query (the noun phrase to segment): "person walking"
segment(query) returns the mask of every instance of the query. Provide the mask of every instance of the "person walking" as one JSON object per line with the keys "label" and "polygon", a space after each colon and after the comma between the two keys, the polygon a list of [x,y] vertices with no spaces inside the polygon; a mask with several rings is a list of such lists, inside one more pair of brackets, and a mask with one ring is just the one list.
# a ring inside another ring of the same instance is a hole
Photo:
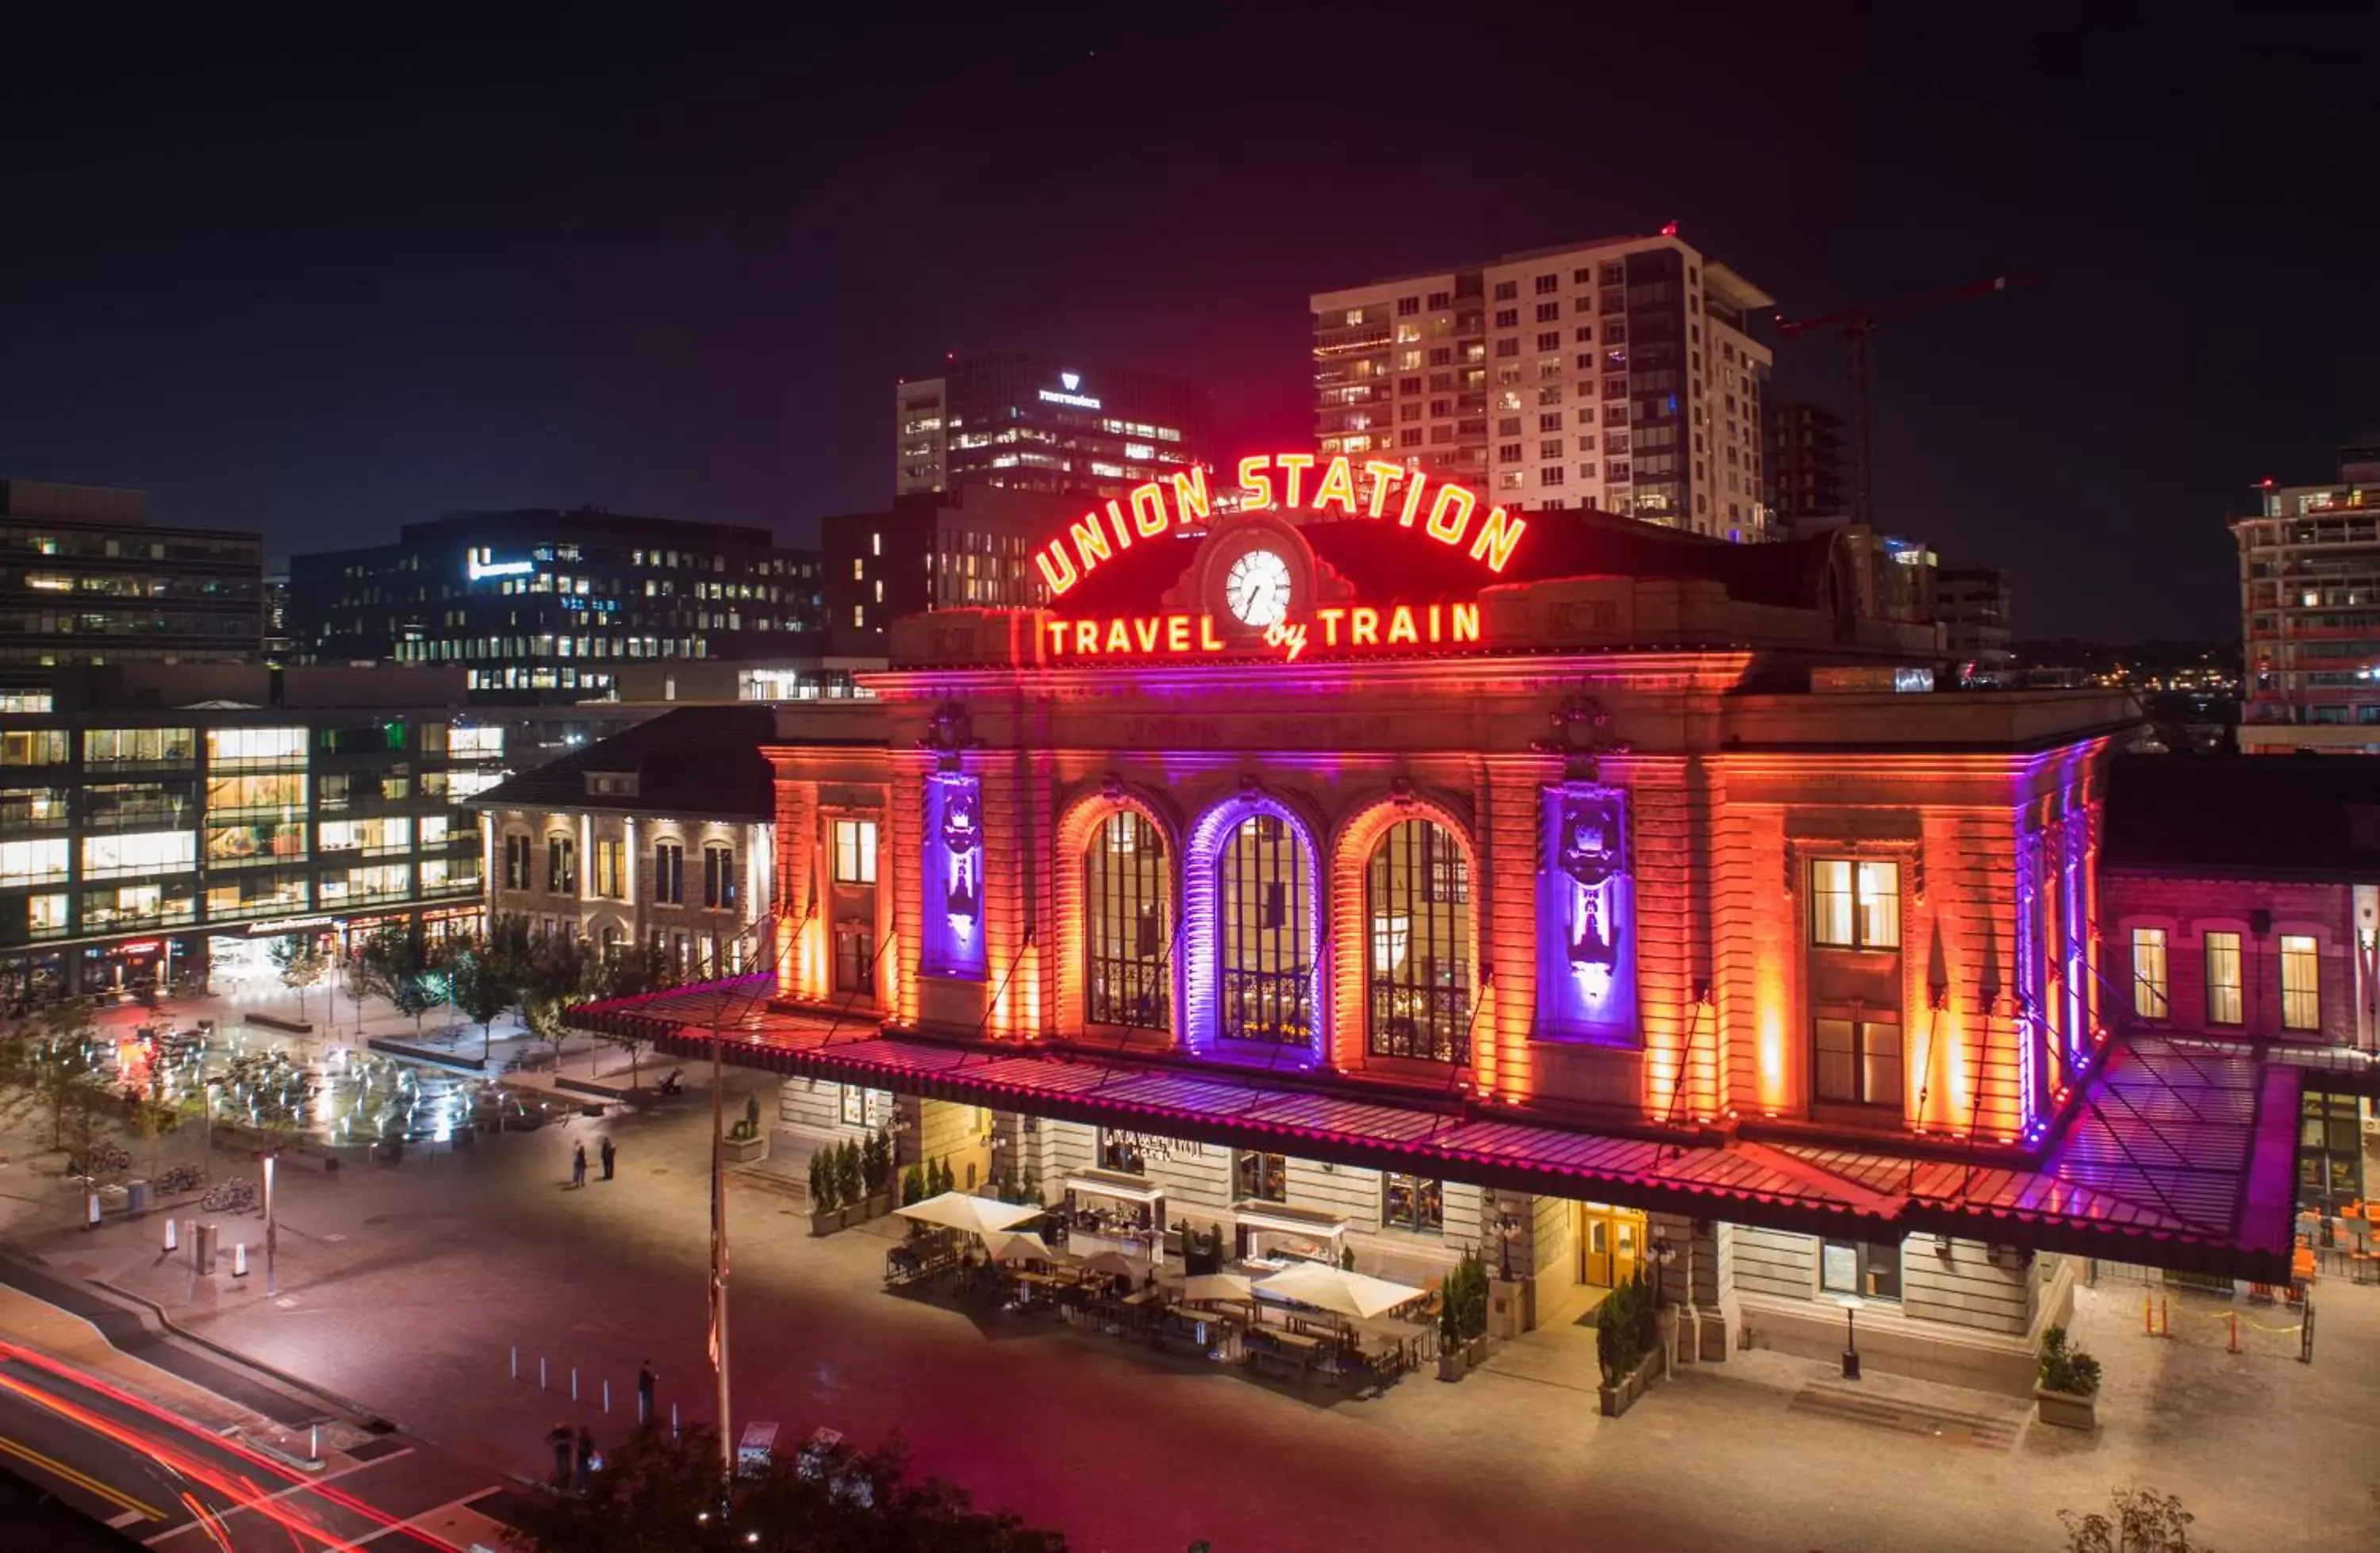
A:
{"label": "person walking", "polygon": [[613,1180],[616,1148],[612,1139],[607,1135],[601,1140],[599,1152],[602,1179],[606,1181]]}
{"label": "person walking", "polygon": [[554,1486],[557,1490],[567,1491],[572,1484],[572,1454],[574,1440],[573,1433],[566,1422],[557,1422],[547,1437],[554,1460]]}
{"label": "person walking", "polygon": [[640,1426],[650,1425],[654,1420],[657,1376],[649,1358],[642,1362],[637,1378],[638,1404],[638,1420]]}
{"label": "person walking", "polygon": [[577,1491],[583,1497],[589,1489],[597,1461],[597,1454],[591,1430],[582,1426],[577,1433]]}
{"label": "person walking", "polygon": [[572,1168],[572,1184],[574,1188],[583,1188],[586,1183],[588,1171],[588,1156],[583,1143],[575,1145]]}

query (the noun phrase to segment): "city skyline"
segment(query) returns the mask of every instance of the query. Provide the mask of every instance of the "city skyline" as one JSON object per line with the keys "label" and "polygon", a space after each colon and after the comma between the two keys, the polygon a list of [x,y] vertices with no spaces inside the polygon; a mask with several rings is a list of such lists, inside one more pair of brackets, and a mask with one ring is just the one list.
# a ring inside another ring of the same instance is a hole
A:
{"label": "city skyline", "polygon": [[[1347,281],[1679,223],[1802,317],[2010,274],[2010,293],[1886,324],[1876,344],[1877,511],[1884,527],[2013,572],[2022,636],[2229,636],[2236,614],[2235,553],[2221,519],[2249,507],[2253,481],[2328,479],[2336,449],[2380,417],[2352,376],[2376,326],[2336,306],[2371,217],[2343,207],[2308,147],[2352,140],[2370,106],[2325,98],[2268,124],[2236,83],[2287,78],[2311,39],[2050,38],[1877,30],[1852,40],[1744,30],[1741,45],[1631,36],[1643,58],[1691,50],[1707,84],[1674,134],[1640,128],[1665,93],[1609,76],[1573,93],[1560,53],[1516,46],[1562,23],[1511,12],[1485,43],[1506,111],[1478,123],[1426,112],[1386,123],[1354,152],[1293,66],[1348,46],[1318,18],[1277,18],[1261,56],[1284,62],[1277,85],[1225,34],[1052,17],[915,57],[868,29],[803,40],[667,33],[488,36],[467,56],[377,39],[367,57],[329,40],[111,39],[111,73],[16,94],[6,159],[23,229],[72,236],[11,249],[0,309],[17,366],[0,400],[0,469],[22,478],[147,488],[159,523],[261,528],[272,554],[380,540],[452,508],[582,504],[772,528],[785,543],[816,544],[818,518],[885,502],[883,394],[949,353],[1048,347],[1183,375],[1213,394],[1222,449],[1292,445],[1312,435],[1309,294]],[[1779,387],[1838,406],[1847,398],[1838,340],[1778,344]],[[1032,176],[977,177],[1005,147],[1033,151]],[[2288,286],[2258,285],[2286,219]],[[1350,220],[1350,189],[1380,189],[1374,218]]]}

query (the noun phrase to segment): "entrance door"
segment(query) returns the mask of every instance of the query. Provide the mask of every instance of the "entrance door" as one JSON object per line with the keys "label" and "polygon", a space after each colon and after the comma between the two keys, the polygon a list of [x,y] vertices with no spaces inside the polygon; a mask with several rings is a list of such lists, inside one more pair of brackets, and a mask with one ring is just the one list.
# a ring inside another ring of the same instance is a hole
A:
{"label": "entrance door", "polygon": [[1579,1204],[1580,1282],[1600,1288],[1615,1288],[1636,1275],[1646,1243],[1646,1219],[1641,1212],[1597,1204]]}

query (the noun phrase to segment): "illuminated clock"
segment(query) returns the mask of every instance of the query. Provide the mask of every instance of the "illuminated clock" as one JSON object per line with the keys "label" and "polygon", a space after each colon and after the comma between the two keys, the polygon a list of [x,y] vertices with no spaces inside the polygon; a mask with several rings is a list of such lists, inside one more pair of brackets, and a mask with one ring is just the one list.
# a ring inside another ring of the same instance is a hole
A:
{"label": "illuminated clock", "polygon": [[1229,610],[1243,625],[1259,629],[1282,622],[1288,613],[1293,588],[1293,576],[1287,562],[1274,551],[1259,548],[1245,552],[1232,564],[1225,581],[1224,601]]}

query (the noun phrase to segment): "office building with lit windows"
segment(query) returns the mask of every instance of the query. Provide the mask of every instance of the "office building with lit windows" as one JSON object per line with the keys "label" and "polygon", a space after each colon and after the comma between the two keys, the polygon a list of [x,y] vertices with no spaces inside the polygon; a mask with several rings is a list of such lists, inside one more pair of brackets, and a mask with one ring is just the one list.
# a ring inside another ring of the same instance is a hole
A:
{"label": "office building with lit windows", "polygon": [[577,510],[533,510],[451,513],[434,521],[406,525],[396,544],[294,556],[290,567],[288,629],[298,653],[310,662],[381,661],[459,667],[474,704],[558,703],[613,695],[622,662],[720,659],[752,661],[817,655],[822,624],[817,552],[783,546],[766,529]]}
{"label": "office building with lit windows", "polygon": [[938,378],[902,381],[895,385],[895,494],[945,492],[977,485],[1106,499],[1192,465],[1211,466],[1211,417],[1205,394],[1184,379],[1134,369],[1080,362],[1043,353],[1009,350],[951,360]]}
{"label": "office building with lit windows", "polygon": [[0,669],[70,667],[143,661],[238,664],[258,657],[265,635],[261,537],[254,532],[166,527],[148,523],[144,491],[9,479],[0,481]]}
{"label": "office building with lit windows", "polygon": [[1382,460],[1477,484],[1508,509],[1593,508],[1727,540],[1770,538],[1761,417],[1773,356],[1751,333],[1774,299],[1670,232],[1527,251],[1448,270],[1321,291],[1311,297],[1317,437],[1321,453]]}
{"label": "office building with lit windows", "polygon": [[[1214,479],[1151,482],[1111,516],[1068,515],[1031,547],[1047,605],[946,609],[898,618],[867,699],[777,707],[758,751],[773,770],[774,897],[756,926],[766,955],[743,976],[573,1011],[580,1028],[702,1055],[778,1074],[785,1132],[816,1147],[891,1122],[904,1159],[945,1161],[961,1186],[1028,1178],[1066,1217],[1070,1248],[1178,1256],[1184,1222],[1256,1276],[1310,1260],[1423,1287],[1475,1249],[1512,1327],[1567,1321],[1640,1271],[1655,1274],[1707,1361],[1751,1343],[1831,1361],[1843,1351],[1845,1300],[1862,1301],[1856,1345],[1873,1367],[2031,1396],[2044,1330],[2064,1321],[2087,1257],[2285,1280],[2301,1073],[2243,1046],[2207,1050],[2115,1023],[2099,879],[2108,763],[2139,715],[2120,691],[1934,691],[1932,625],[1882,616],[1870,568],[1894,564],[1846,529],[1747,546],[1602,515],[1501,508],[1474,485],[1354,455],[1297,450],[1232,460],[1233,509]],[[632,761],[591,759],[587,783],[628,773]]]}
{"label": "office building with lit windows", "polygon": [[102,993],[272,977],[265,949],[282,936],[305,933],[337,950],[387,919],[418,921],[433,929],[477,923],[481,907],[478,816],[462,804],[502,776],[504,732],[461,710],[461,670],[134,665],[57,673],[43,689],[0,692],[7,715],[0,731],[0,1005],[21,1006],[67,992]]}
{"label": "office building with lit windows", "polygon": [[977,483],[941,492],[905,492],[881,511],[830,516],[821,520],[820,543],[828,642],[837,657],[881,660],[887,651],[889,622],[899,616],[955,608],[1020,608],[1037,604],[1045,594],[1029,553],[1052,526],[1082,516],[1089,500],[1078,496]]}

